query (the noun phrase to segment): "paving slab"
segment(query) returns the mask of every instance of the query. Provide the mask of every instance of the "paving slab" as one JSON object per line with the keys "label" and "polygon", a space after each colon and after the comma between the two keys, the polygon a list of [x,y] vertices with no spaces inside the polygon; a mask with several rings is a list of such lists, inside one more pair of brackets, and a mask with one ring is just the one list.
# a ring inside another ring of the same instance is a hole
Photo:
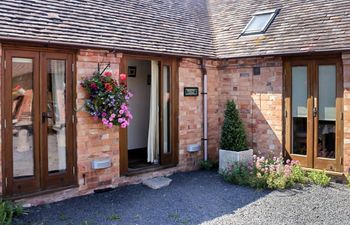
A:
{"label": "paving slab", "polygon": [[155,189],[159,189],[164,187],[169,186],[172,180],[170,178],[164,177],[156,177],[154,178],[148,179],[143,182],[142,184],[150,188]]}

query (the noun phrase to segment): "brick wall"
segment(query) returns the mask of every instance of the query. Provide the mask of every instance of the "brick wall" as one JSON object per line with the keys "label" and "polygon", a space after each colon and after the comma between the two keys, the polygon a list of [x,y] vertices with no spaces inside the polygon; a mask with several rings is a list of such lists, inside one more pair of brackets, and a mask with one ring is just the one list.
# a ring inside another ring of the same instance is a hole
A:
{"label": "brick wall", "polygon": [[203,92],[202,91],[202,73],[200,67],[200,61],[195,59],[182,59],[179,66],[179,163],[181,167],[196,167],[202,158],[202,152],[192,153],[187,153],[187,145],[192,144],[202,144],[201,137],[202,139],[203,125],[203,100],[202,95],[195,97],[184,97],[184,87],[199,87],[199,93]]}
{"label": "brick wall", "polygon": [[342,56],[343,65],[344,87],[344,94],[343,98],[344,110],[344,149],[343,147],[344,153],[344,171],[346,172],[350,172],[349,170],[350,166],[350,53],[344,53]]}
{"label": "brick wall", "polygon": [[217,61],[207,61],[206,65],[208,78],[208,158],[211,160],[218,160],[218,154],[219,142],[220,132],[221,132],[218,114],[222,112],[221,111],[219,106],[220,98],[221,98],[220,91],[220,85],[221,87],[219,72],[218,68],[219,62]]}
{"label": "brick wall", "polygon": [[[199,162],[203,157],[202,152],[189,154],[186,149],[188,144],[201,144],[202,133],[203,129],[202,122],[203,115],[202,104],[202,95],[195,97],[184,97],[183,90],[184,86],[195,86],[202,90],[202,76],[199,61],[192,59],[184,59],[180,61],[179,74],[179,160],[179,166],[160,171],[143,174],[138,176],[124,177],[119,177],[119,132],[118,128],[109,129],[104,127],[101,123],[94,120],[83,110],[77,111],[77,122],[76,126],[77,134],[77,155],[78,177],[79,187],[63,191],[31,198],[25,199],[24,202],[35,205],[64,199],[93,192],[93,190],[108,187],[114,187],[122,185],[138,183],[145,179],[156,176],[169,175],[175,172],[192,170],[198,168]],[[81,50],[77,53],[76,64],[77,83],[76,85],[77,97],[76,101],[77,109],[83,108],[84,101],[88,94],[80,86],[80,82],[83,77],[90,76],[96,71],[98,62],[106,63],[110,62],[114,73],[119,73],[119,66],[122,54],[110,54],[106,51],[88,50]],[[104,157],[112,157],[112,167],[107,169],[95,171],[91,169],[91,160],[95,158],[101,158]],[[208,62],[209,74],[217,75],[216,66],[212,62]]]}
{"label": "brick wall", "polygon": [[[2,45],[0,42],[0,78],[3,76],[2,73],[3,67],[2,69],[3,63],[2,57],[3,57]],[[2,192],[2,167],[1,165],[0,167],[0,195]],[[2,152],[2,139],[1,141],[2,135],[0,135],[0,153]],[[1,92],[2,90],[2,85],[1,83],[2,79],[0,79],[0,87]],[[0,97],[0,109],[1,109],[2,105],[2,100]],[[0,166],[2,161],[2,154],[0,154]],[[2,110],[0,110],[0,121],[1,121],[2,111]],[[2,124],[0,123],[0,131],[2,127],[1,126]],[[1,93],[0,96],[1,98]]]}
{"label": "brick wall", "polygon": [[[113,184],[115,177],[119,176],[119,137],[118,128],[108,129],[100,123],[94,121],[90,115],[82,110],[77,113],[77,122],[76,126],[77,134],[77,158],[78,174],[79,188],[81,192],[99,187],[99,188]],[[80,50],[77,55],[76,63],[77,71],[77,87],[76,85],[77,95],[76,104],[78,109],[82,108],[87,94],[79,84],[83,77],[90,76],[97,70],[97,64],[102,62],[101,69],[109,62],[114,73],[119,73],[119,65],[122,54],[111,54],[106,51],[86,50]],[[95,171],[91,169],[91,160],[97,158],[102,158],[104,157],[111,157],[112,161],[112,167],[107,169]]]}
{"label": "brick wall", "polygon": [[[201,64],[200,60],[186,58],[181,60],[179,68],[179,147],[179,162],[181,167],[187,169],[198,168],[198,164],[203,158],[203,151],[196,153],[188,153],[186,149],[188,144],[201,144],[203,149],[202,141],[203,133],[203,97],[201,94],[196,97],[184,97],[184,87],[199,87],[199,93],[202,93],[202,86],[203,88],[202,77]],[[217,113],[218,111],[218,103],[219,95],[218,88],[219,84],[218,77],[218,69],[217,71],[218,61],[206,60],[205,65],[207,70],[208,80],[208,158],[213,160],[217,159],[218,139],[219,134]]]}
{"label": "brick wall", "polygon": [[[220,136],[223,117],[226,102],[230,99],[235,100],[241,114],[247,133],[249,145],[255,149],[255,153],[279,155],[282,150],[282,83],[282,59],[278,57],[261,57],[259,58],[235,59],[219,61],[206,61],[208,80],[208,143],[209,159],[217,160]],[[196,97],[184,97],[183,91],[185,86],[199,88],[199,93],[202,93],[202,74],[199,60],[195,59],[185,58],[180,60],[179,70],[179,166],[177,167],[133,177],[119,177],[119,128],[107,129],[100,123],[95,121],[83,110],[77,111],[77,158],[79,187],[51,194],[30,198],[25,201],[36,204],[55,201],[92,192],[95,188],[115,187],[120,185],[138,183],[147,178],[162,175],[168,175],[175,172],[196,169],[203,157],[203,152],[193,153],[188,153],[186,149],[189,144],[202,144],[203,124],[203,98],[201,94]],[[76,105],[79,110],[83,106],[86,93],[80,86],[81,79],[85,76],[89,76],[96,71],[98,62],[106,63],[110,62],[114,73],[119,73],[119,66],[122,54],[111,54],[106,51],[88,50],[80,50],[76,55],[77,79],[76,89],[77,93]],[[350,54],[343,54],[344,80],[344,170],[348,170],[350,165]],[[95,158],[107,157],[112,157],[113,167],[103,170],[95,171],[91,169],[91,160]],[[260,75],[253,75],[253,67],[260,67]]]}
{"label": "brick wall", "polygon": [[[238,108],[246,129],[249,145],[254,149],[255,153],[262,154],[268,154],[279,155],[282,151],[282,129],[283,125],[282,120],[282,89],[283,85],[282,76],[283,71],[282,66],[282,59],[278,57],[262,57],[258,58],[236,59],[222,61],[219,67],[220,85],[219,87],[220,91],[218,114],[218,120],[220,125],[222,125],[225,106],[227,100],[232,99],[236,102]],[[253,67],[260,67],[260,75],[253,75]]]}

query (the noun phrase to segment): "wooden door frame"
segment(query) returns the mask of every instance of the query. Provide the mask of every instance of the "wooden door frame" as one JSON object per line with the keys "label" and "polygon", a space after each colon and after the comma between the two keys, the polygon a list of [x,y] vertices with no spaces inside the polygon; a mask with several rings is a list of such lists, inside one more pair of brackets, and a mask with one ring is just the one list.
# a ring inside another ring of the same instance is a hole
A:
{"label": "wooden door frame", "polygon": [[292,120],[292,113],[291,109],[292,105],[292,92],[291,67],[299,65],[308,66],[308,96],[307,105],[308,109],[312,109],[317,98],[317,102],[319,98],[315,96],[318,91],[315,82],[318,62],[322,62],[324,64],[335,64],[337,68],[336,89],[337,87],[336,111],[337,115],[336,126],[336,160],[335,171],[342,171],[343,149],[343,131],[344,123],[342,118],[343,110],[343,78],[341,56],[339,55],[312,55],[310,56],[302,56],[284,57],[283,62],[285,77],[283,84],[284,94],[284,126],[283,139],[285,156],[288,158],[292,158],[300,161],[302,166],[310,168],[315,168],[315,164],[317,160],[317,144],[315,144],[316,140],[315,136],[317,132],[313,132],[316,128],[317,122],[314,122],[317,118],[312,115],[312,110],[308,110],[307,125],[308,128],[307,133],[307,155],[304,157],[292,154],[291,144],[292,126],[291,128]]}
{"label": "wooden door frame", "polygon": [[314,77],[313,78],[315,84],[313,89],[315,98],[314,105],[319,112],[318,105],[319,100],[318,79],[318,65],[336,65],[336,134],[335,159],[319,157],[317,156],[318,133],[319,113],[315,116],[314,119],[314,149],[313,147],[314,156],[313,154],[314,162],[313,167],[316,169],[326,169],[335,171],[339,172],[342,171],[343,145],[343,125],[344,123],[342,118],[343,110],[343,76],[342,71],[341,58],[330,58],[326,59],[315,59],[313,62]]}
{"label": "wooden door frame", "polygon": [[[73,121],[73,116],[74,112],[73,107],[73,88],[66,88],[65,114],[66,122],[66,172],[62,173],[53,174],[49,175],[48,164],[43,162],[48,162],[48,151],[43,151],[41,155],[43,164],[42,167],[42,184],[44,189],[61,187],[62,186],[68,186],[74,182],[74,176],[75,172],[73,154],[74,156],[73,133],[74,128]],[[41,62],[40,61],[41,70],[40,74],[42,74],[41,81],[41,87],[43,88],[40,93],[47,93],[45,92],[47,85],[47,77],[48,73],[47,69],[48,64],[48,60],[52,59],[65,60],[66,62],[65,68],[66,70],[66,87],[70,87],[74,84],[72,84],[73,69],[72,71],[73,61],[72,63],[73,58],[71,54],[64,53],[60,53],[40,52],[40,56]],[[46,137],[41,140],[41,149],[45,150],[47,148],[48,144],[47,124],[48,120],[46,119],[45,123],[41,123],[42,129],[41,135],[42,133],[43,137]],[[47,94],[42,94],[41,99],[41,108],[40,113],[47,113]],[[63,180],[63,183],[60,181]]]}
{"label": "wooden door frame", "polygon": [[178,91],[178,77],[177,70],[176,61],[172,59],[166,59],[161,61],[160,67],[159,92],[159,98],[162,99],[163,81],[163,70],[165,65],[170,67],[170,99],[171,106],[170,117],[170,153],[165,153],[162,151],[164,147],[163,137],[163,127],[164,123],[162,121],[164,111],[162,110],[163,106],[163,102],[161,99],[159,102],[159,109],[160,107],[159,114],[160,119],[159,128],[160,132],[159,133],[159,140],[161,141],[159,145],[160,147],[160,154],[159,152],[160,159],[160,163],[167,165],[174,164],[178,162],[178,156],[177,145],[178,141],[177,137],[178,129],[178,122],[176,118],[178,118],[178,106],[173,101],[177,102],[178,94],[177,89]]}
{"label": "wooden door frame", "polygon": [[[14,43],[4,43],[2,48],[1,71],[2,76],[1,79],[2,84],[5,84],[5,81],[11,79],[5,79],[5,74],[8,73],[7,69],[12,68],[9,64],[10,63],[7,59],[8,52],[13,51],[29,53],[30,52],[38,54],[38,59],[36,63],[38,80],[40,79],[42,67],[42,60],[39,54],[43,52],[48,53],[67,54],[71,55],[72,67],[71,77],[70,78],[72,87],[71,88],[71,95],[72,101],[71,105],[72,113],[71,119],[76,121],[75,103],[77,95],[76,88],[77,81],[76,80],[76,50],[61,48],[63,49],[51,48],[34,45],[22,45]],[[3,196],[13,198],[36,195],[42,193],[47,193],[53,191],[65,189],[74,186],[78,186],[77,171],[77,156],[76,123],[72,123],[72,143],[73,153],[72,157],[73,161],[73,172],[74,174],[69,185],[62,187],[35,191],[37,192],[13,195],[12,191],[13,189],[9,182],[8,178],[12,177],[12,168],[7,168],[6,164],[7,154],[11,151],[6,151],[6,147],[9,143],[5,140],[12,138],[10,136],[6,137],[5,122],[6,118],[7,112],[3,103],[1,109],[2,116],[1,119],[1,124],[3,129],[1,129],[1,136],[3,141],[1,145],[2,167],[2,184]],[[7,92],[5,85],[1,85],[1,101],[5,104],[5,99],[10,99]],[[39,154],[36,167],[40,166],[41,155]],[[33,82],[39,84],[41,81]],[[39,103],[36,107],[40,108]],[[39,179],[42,184],[41,176]],[[7,65],[5,70],[5,61]],[[10,129],[8,125],[6,129]],[[11,170],[11,174],[7,173]],[[38,121],[39,125],[40,128],[40,121]],[[39,139],[38,142],[40,144]]]}
{"label": "wooden door frame", "polygon": [[[154,60],[162,63],[160,69],[162,69],[163,62],[171,62],[172,70],[174,74],[172,82],[171,91],[173,95],[172,106],[173,104],[172,116],[176,119],[173,119],[171,126],[174,130],[172,138],[172,144],[174,151],[172,159],[175,165],[178,163],[178,156],[179,152],[178,143],[178,109],[179,105],[178,100],[178,91],[179,87],[178,76],[178,59],[175,57],[162,56],[142,55],[128,54],[124,54],[121,60],[120,67],[120,73],[123,73],[127,75],[127,70],[128,64],[126,63],[130,60],[145,60],[150,61]],[[128,139],[127,128],[119,128],[119,164],[120,170],[119,168],[120,177],[128,173]]]}
{"label": "wooden door frame", "polygon": [[[4,51],[3,64],[4,65],[2,73],[3,75],[1,80],[2,84],[2,104],[2,116],[1,120],[2,124],[2,165],[3,195],[17,195],[22,193],[14,192],[14,182],[21,186],[26,186],[26,189],[33,192],[40,188],[40,180],[41,176],[40,171],[36,169],[40,167],[40,153],[39,155],[40,142],[39,137],[40,123],[37,119],[33,118],[33,129],[34,133],[33,138],[33,173],[34,178],[21,178],[20,180],[14,181],[13,176],[13,151],[6,151],[6,146],[12,146],[13,138],[12,140],[12,135],[5,135],[12,133],[12,83],[12,79],[4,79],[8,74],[12,76],[12,57],[33,58],[33,90],[39,90],[39,80],[40,72],[39,63],[40,61],[39,52],[23,51],[9,49]],[[39,105],[40,97],[39,93],[33,91],[33,98],[34,102],[33,107],[34,114],[38,114],[40,110]],[[5,107],[10,105],[11,107]]]}

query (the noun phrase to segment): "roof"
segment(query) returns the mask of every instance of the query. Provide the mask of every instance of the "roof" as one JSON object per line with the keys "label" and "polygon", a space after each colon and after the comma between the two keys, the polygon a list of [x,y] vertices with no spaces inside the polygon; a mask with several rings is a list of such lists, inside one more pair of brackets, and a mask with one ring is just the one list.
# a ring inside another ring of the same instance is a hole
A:
{"label": "roof", "polygon": [[128,50],[180,55],[214,56],[215,52],[212,42],[212,34],[209,23],[206,5],[206,0],[0,0],[0,37],[47,41],[89,46],[96,45],[102,47]]}
{"label": "roof", "polygon": [[[345,0],[201,0],[0,0],[0,39],[10,38],[57,43],[124,50],[166,54],[203,57],[229,58],[266,55],[278,55],[300,53],[350,50],[350,1]],[[265,34],[257,35],[240,36],[241,32],[256,11],[280,8],[281,10]]]}
{"label": "roof", "polygon": [[[216,55],[222,58],[240,57],[266,55],[279,55],[295,53],[338,51],[350,49],[350,0],[208,0],[210,3],[209,12],[213,22],[213,32],[215,36]],[[279,13],[268,29],[266,33],[262,35],[254,35],[240,36],[240,34],[252,17],[255,12],[264,10],[280,8],[281,9]]]}

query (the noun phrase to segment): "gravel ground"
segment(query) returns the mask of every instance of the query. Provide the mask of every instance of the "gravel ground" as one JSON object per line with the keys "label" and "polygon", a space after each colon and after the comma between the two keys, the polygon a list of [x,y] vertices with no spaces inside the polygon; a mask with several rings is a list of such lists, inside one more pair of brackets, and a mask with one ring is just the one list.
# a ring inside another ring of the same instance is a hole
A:
{"label": "gravel ground", "polygon": [[132,185],[118,188],[109,192],[90,195],[71,199],[56,203],[30,208],[29,214],[16,219],[15,224],[45,224],[49,225],[64,224],[80,225],[107,224],[143,225],[148,224],[166,225],[181,224],[203,224],[207,225],[222,224],[322,224],[350,224],[350,202],[349,198],[350,192],[344,185],[334,184],[327,188],[323,188],[315,186],[306,187],[301,190],[295,189],[284,191],[259,191],[225,183],[220,176],[213,172],[198,171],[189,173],[182,173],[171,176],[172,182],[170,186],[156,191],[140,185]]}

